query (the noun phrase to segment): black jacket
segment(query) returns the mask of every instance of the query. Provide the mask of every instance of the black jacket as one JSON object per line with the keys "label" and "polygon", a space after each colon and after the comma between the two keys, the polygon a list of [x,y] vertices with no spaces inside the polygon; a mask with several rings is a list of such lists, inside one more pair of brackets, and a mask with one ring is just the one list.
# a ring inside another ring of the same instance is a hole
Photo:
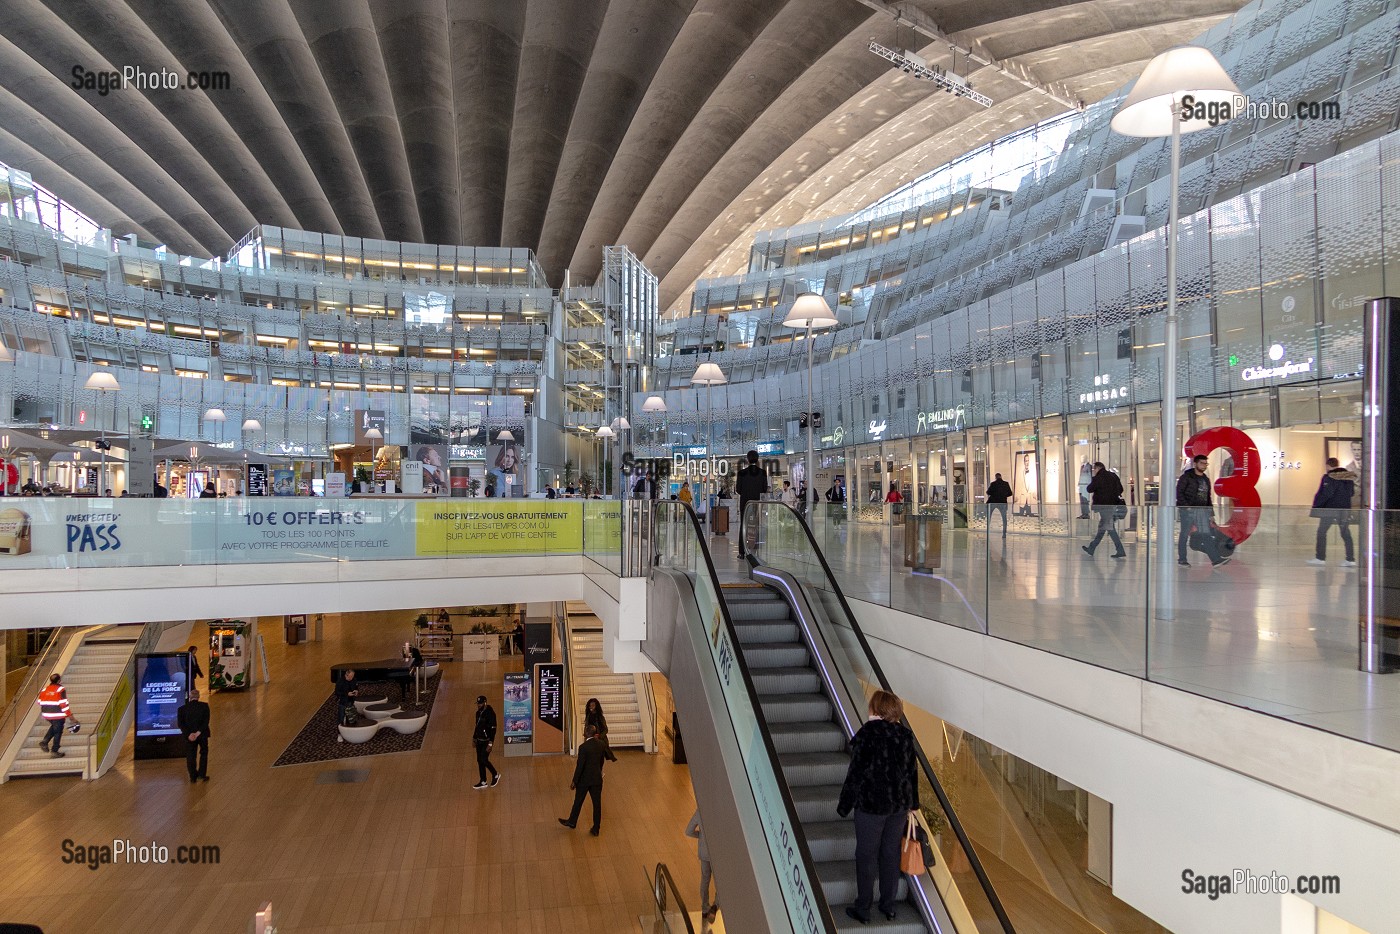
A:
{"label": "black jacket", "polygon": [[336,696],[341,699],[342,703],[348,703],[352,697],[358,690],[360,682],[356,680],[346,680],[342,675],[340,680],[336,682],[335,691]]}
{"label": "black jacket", "polygon": [[1314,509],[1324,509],[1347,510],[1351,509],[1355,488],[1357,474],[1339,467],[1329,471],[1323,477],[1312,504]]}
{"label": "black jacket", "polygon": [[1192,508],[1197,507],[1210,507],[1212,503],[1211,491],[1212,483],[1208,475],[1197,475],[1194,469],[1188,469],[1182,473],[1177,482],[1176,491],[1176,506]]}
{"label": "black jacket", "polygon": [[605,751],[602,743],[595,737],[585,741],[579,748],[573,782],[576,788],[584,788],[601,785],[603,780],[603,767]]}
{"label": "black jacket", "polygon": [[192,679],[203,678],[204,674],[199,664],[196,653],[187,653],[189,657],[191,669],[191,675]]}
{"label": "black jacket", "polygon": [[585,713],[585,727],[591,723],[597,730],[600,737],[606,738],[608,731],[607,723],[605,717],[600,709],[595,711]]}
{"label": "black jacket", "polygon": [[1090,494],[1092,506],[1125,505],[1123,498],[1123,487],[1120,477],[1105,468],[1094,475],[1086,490]]}
{"label": "black jacket", "polygon": [[202,739],[210,738],[210,709],[208,704],[202,701],[190,701],[178,708],[177,713],[177,723],[182,733],[187,739],[190,733],[199,732]]}
{"label": "black jacket", "polygon": [[873,815],[887,815],[919,807],[918,770],[912,733],[902,724],[877,719],[869,721],[859,729],[851,741],[851,762],[840,795],[837,811],[844,818],[853,808]]}
{"label": "black jacket", "polygon": [[493,743],[496,737],[497,729],[497,719],[494,709],[487,703],[477,713],[473,736],[473,742],[486,744]]}
{"label": "black jacket", "polygon": [[750,464],[740,469],[737,474],[736,486],[741,503],[758,500],[768,491],[767,477],[766,473],[761,466]]}
{"label": "black jacket", "polygon": [[988,487],[986,493],[988,503],[999,503],[1004,504],[1009,502],[1013,494],[1010,484],[1004,480],[994,480]]}
{"label": "black jacket", "polygon": [[846,492],[844,486],[834,485],[829,489],[825,495],[827,502],[832,503],[846,503]]}

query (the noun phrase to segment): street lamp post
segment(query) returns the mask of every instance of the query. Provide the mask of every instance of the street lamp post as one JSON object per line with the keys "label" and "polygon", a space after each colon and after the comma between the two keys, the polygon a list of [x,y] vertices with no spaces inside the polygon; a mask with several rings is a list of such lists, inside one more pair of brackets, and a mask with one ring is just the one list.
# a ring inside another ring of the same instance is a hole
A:
{"label": "street lamp post", "polygon": [[[707,410],[706,454],[713,467],[716,447],[713,435],[713,414],[712,391],[714,385],[723,385],[727,383],[727,378],[719,366],[711,362],[706,362],[699,365],[691,378],[691,385],[702,385],[706,386]],[[710,513],[707,508],[706,515]]]}
{"label": "street lamp post", "polygon": [[[84,388],[101,393],[116,392],[120,391],[120,386],[114,374],[105,370],[97,370],[90,375],[86,381]],[[99,450],[101,455],[100,478],[97,495],[102,495],[107,488],[107,478],[106,457],[108,445],[105,439],[105,424],[99,420],[100,430]]]}
{"label": "street lamp post", "polygon": [[[497,435],[497,443],[503,445],[508,443],[512,443],[516,440],[512,432],[508,429],[503,429]],[[498,490],[498,495],[504,498],[508,498],[511,494],[510,488],[513,484],[505,480],[506,474],[501,475],[503,490]]]}
{"label": "street lamp post", "polygon": [[815,329],[835,326],[838,321],[825,299],[819,293],[807,292],[798,295],[783,322],[784,327],[806,330],[807,362],[806,450],[804,464],[804,471],[807,487],[803,507],[805,513],[816,492],[814,461],[813,363],[813,333]]}
{"label": "street lamp post", "polygon": [[603,458],[599,469],[600,479],[603,483],[604,495],[608,496],[608,487],[606,471],[608,460],[608,441],[616,435],[611,426],[604,425],[599,427],[596,433],[598,438],[602,439],[604,444],[603,453]]}
{"label": "street lamp post", "polygon": [[377,441],[383,440],[383,434],[381,430],[376,427],[370,427],[363,433],[366,440],[370,441],[371,447],[371,492],[378,492],[377,469],[376,446]]}
{"label": "street lamp post", "polygon": [[[620,461],[625,450],[626,434],[631,428],[630,422],[622,415],[613,420],[610,427],[618,438]],[[619,476],[614,492],[618,498],[623,498],[623,485]]]}
{"label": "street lamp post", "polygon": [[[1179,345],[1176,278],[1180,167],[1180,137],[1184,133],[1207,129],[1233,117],[1241,93],[1209,49],[1193,46],[1180,46],[1163,52],[1150,61],[1111,121],[1111,128],[1122,135],[1149,138],[1170,137],[1170,189],[1166,257],[1167,303],[1165,320],[1158,506],[1158,618],[1171,619],[1174,614],[1174,580],[1171,537],[1175,529],[1175,504],[1167,486],[1177,470],[1182,452],[1177,440],[1177,364]],[[1195,107],[1183,117],[1183,101],[1189,96],[1199,108],[1200,118]]]}

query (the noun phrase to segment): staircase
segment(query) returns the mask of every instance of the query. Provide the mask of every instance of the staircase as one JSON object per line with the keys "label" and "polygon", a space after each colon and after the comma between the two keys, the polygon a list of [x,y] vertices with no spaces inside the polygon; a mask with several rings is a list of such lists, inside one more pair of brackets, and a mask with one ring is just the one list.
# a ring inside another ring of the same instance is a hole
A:
{"label": "staircase", "polygon": [[[40,749],[40,743],[48,728],[48,722],[36,716],[4,779],[49,775],[84,774],[89,762],[89,746],[94,740],[94,731],[98,721],[128,665],[141,630],[140,626],[120,627],[114,626],[101,628],[85,638],[63,670],[63,682],[73,714],[83,726],[77,736],[65,732],[61,744],[65,757],[55,758]],[[35,704],[35,697],[16,697],[15,703]],[[47,684],[47,674],[41,683]]]}
{"label": "staircase", "polygon": [[574,681],[572,686],[575,727],[573,744],[581,744],[583,737],[584,709],[588,699],[597,697],[607,721],[609,746],[615,749],[629,747],[646,748],[637,688],[637,675],[612,672],[602,657],[602,628],[589,628],[587,623],[597,623],[596,616],[577,620],[570,618],[570,656]]}
{"label": "staircase", "polygon": [[[722,591],[772,741],[826,899],[840,932],[866,929],[845,914],[845,907],[854,903],[856,896],[854,821],[837,817],[836,808],[850,759],[846,734],[835,720],[835,711],[787,601],[774,590],[750,584],[724,585]],[[885,921],[877,906],[872,906],[873,928],[897,934],[926,934],[928,928],[909,898],[906,878],[901,873],[895,921]]]}

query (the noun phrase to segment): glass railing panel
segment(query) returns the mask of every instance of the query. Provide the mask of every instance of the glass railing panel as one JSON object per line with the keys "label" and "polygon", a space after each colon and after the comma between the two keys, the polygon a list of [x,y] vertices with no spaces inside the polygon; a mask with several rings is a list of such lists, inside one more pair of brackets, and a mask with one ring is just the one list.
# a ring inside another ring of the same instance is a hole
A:
{"label": "glass railing panel", "polygon": [[[754,503],[746,520],[759,530],[754,555],[758,559],[760,580],[765,567],[783,571],[797,578],[809,600],[816,600],[814,626],[835,661],[836,672],[853,702],[858,705],[857,715],[864,715],[870,695],[878,689],[891,689],[852,615],[841,585],[796,511],[777,503]],[[922,775],[920,799],[925,818],[942,854],[930,870],[928,880],[939,893],[957,931],[1010,931],[1010,926],[978,860],[927,759],[920,752]],[[891,516],[887,506],[885,519],[903,518]]]}
{"label": "glass railing panel", "polygon": [[727,716],[716,719],[731,725],[761,826],[753,832],[765,837],[781,895],[794,930],[812,930],[814,922],[823,930],[835,930],[829,908],[821,901],[821,914],[813,918],[814,897],[820,886],[804,839],[793,830],[799,826],[794,806],[778,771],[777,755],[759,717],[759,706],[721,590],[717,575],[708,553],[698,518],[690,507],[678,502],[661,502],[656,505],[658,551],[657,566],[682,571],[692,582],[698,619],[706,631],[699,634],[709,650],[716,677],[720,683]]}

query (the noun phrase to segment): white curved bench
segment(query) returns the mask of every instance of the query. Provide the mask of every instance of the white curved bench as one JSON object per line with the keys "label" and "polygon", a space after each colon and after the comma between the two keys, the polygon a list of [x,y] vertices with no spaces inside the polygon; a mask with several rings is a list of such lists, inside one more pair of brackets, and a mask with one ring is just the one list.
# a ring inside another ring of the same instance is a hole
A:
{"label": "white curved bench", "polygon": [[402,708],[398,703],[386,701],[378,704],[369,705],[362,711],[364,715],[374,720],[379,721],[384,720],[399,712]]}
{"label": "white curved bench", "polygon": [[338,730],[340,735],[338,741],[359,744],[367,742],[383,727],[404,735],[415,733],[423,729],[429,716],[426,712],[396,712],[382,719],[355,726],[339,725]]}
{"label": "white curved bench", "polygon": [[387,702],[387,695],[372,695],[363,699],[357,699],[353,702],[356,710],[363,715],[367,707]]}

